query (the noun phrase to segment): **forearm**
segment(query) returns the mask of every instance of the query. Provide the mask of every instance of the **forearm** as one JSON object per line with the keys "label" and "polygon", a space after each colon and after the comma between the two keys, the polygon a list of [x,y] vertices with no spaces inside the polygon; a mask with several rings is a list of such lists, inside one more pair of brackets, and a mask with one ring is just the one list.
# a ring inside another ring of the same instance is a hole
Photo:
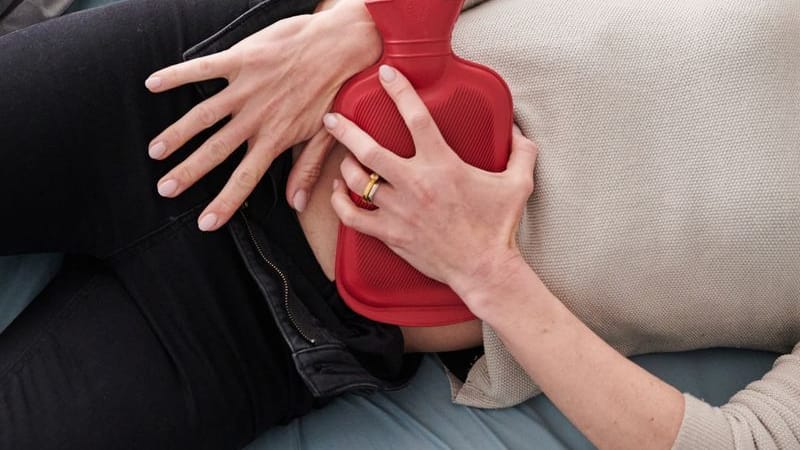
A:
{"label": "forearm", "polygon": [[480,315],[497,333],[513,356],[560,410],[599,448],[646,448],[667,449],[671,447],[677,435],[683,415],[684,399],[680,392],[645,371],[617,352],[589,329],[556,298],[527,266],[523,264],[503,275],[503,281],[482,291],[472,290],[472,304],[483,305]]}

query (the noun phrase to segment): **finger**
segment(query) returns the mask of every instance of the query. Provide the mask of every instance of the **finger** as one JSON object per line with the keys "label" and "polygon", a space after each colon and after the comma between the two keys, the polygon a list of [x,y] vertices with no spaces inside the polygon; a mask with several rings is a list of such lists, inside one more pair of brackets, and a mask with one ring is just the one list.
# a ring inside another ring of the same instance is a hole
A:
{"label": "finger", "polygon": [[249,128],[235,118],[211,137],[182,162],[162,177],[158,184],[158,191],[161,196],[170,198],[178,196],[227,159],[249,136]]}
{"label": "finger", "polygon": [[538,154],[538,147],[532,141],[523,136],[520,132],[514,131],[512,134],[512,146],[507,168],[506,173],[517,179],[522,183],[532,182]]}
{"label": "finger", "polygon": [[383,230],[378,217],[380,210],[371,210],[360,208],[353,203],[344,184],[335,179],[333,192],[331,198],[331,203],[334,211],[342,224],[357,231],[379,239],[383,237]]}
{"label": "finger", "polygon": [[303,212],[308,202],[309,196],[321,174],[323,164],[335,142],[334,137],[323,128],[316,133],[299,154],[291,170],[287,181],[286,190],[287,203],[299,212]]}
{"label": "finger", "polygon": [[380,79],[385,90],[395,103],[406,125],[411,133],[417,152],[430,152],[438,149],[447,148],[446,143],[428,109],[407,78],[393,67],[384,65],[379,68]]}
{"label": "finger", "polygon": [[[370,180],[370,174],[357,162],[353,156],[349,155],[341,162],[340,171],[345,182],[349,189],[359,195],[363,195],[363,193]],[[396,193],[393,187],[387,183],[379,181],[378,188],[373,197],[372,203],[377,206],[382,208],[388,206],[397,206]]]}
{"label": "finger", "polygon": [[201,231],[216,231],[225,224],[241,206],[259,183],[274,158],[269,149],[274,148],[280,148],[273,142],[265,142],[263,143],[255,143],[236,169],[218,196],[214,199],[200,216],[198,221],[198,225]]}
{"label": "finger", "polygon": [[224,90],[195,106],[187,113],[166,129],[151,141],[148,152],[151,158],[160,160],[166,158],[179,149],[200,132],[214,125],[224,118],[230,115],[237,104],[237,100],[232,91],[225,89]]}
{"label": "finger", "polygon": [[340,114],[334,113],[325,115],[324,122],[326,129],[340,142],[346,146],[361,163],[377,173],[391,183],[401,179],[404,173],[407,173],[407,160],[382,147],[369,135],[351,121]]}
{"label": "finger", "polygon": [[167,67],[155,72],[149,76],[145,82],[145,87],[154,93],[163,92],[185,84],[217,78],[224,78],[227,74],[230,60],[226,52],[221,52],[210,55],[194,59]]}

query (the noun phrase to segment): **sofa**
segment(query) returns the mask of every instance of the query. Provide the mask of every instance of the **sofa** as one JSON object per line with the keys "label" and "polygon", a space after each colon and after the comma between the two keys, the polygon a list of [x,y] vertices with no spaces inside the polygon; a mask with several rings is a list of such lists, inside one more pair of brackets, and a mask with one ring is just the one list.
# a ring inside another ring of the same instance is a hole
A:
{"label": "sofa", "polygon": [[[498,410],[481,410],[454,405],[451,401],[448,381],[443,366],[435,355],[426,355],[419,370],[408,387],[398,391],[375,394],[367,397],[350,395],[339,398],[329,405],[287,425],[269,430],[249,446],[249,450],[272,449],[325,450],[408,449],[582,449],[594,448],[566,419],[545,396],[539,396],[513,408]],[[723,404],[736,392],[768,371],[777,355],[772,353],[720,348],[688,352],[634,356],[633,361],[679,389],[704,399],[712,404]],[[11,256],[0,258],[0,333],[35,297],[59,269],[62,256],[53,254]],[[76,0],[66,13],[101,6],[111,0]]]}

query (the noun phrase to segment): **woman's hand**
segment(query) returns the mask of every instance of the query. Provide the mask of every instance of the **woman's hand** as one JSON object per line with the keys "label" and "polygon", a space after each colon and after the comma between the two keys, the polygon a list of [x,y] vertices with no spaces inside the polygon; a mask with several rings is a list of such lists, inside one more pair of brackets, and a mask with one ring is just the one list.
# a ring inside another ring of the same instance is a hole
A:
{"label": "woman's hand", "polygon": [[[355,206],[342,182],[336,184],[331,200],[334,210],[344,224],[383,241],[397,254],[426,275],[449,285],[467,302],[473,289],[486,287],[485,283],[502,283],[512,269],[526,268],[516,245],[515,235],[524,205],[533,190],[533,174],[537,153],[535,145],[515,129],[510,159],[506,171],[498,173],[484,171],[463,162],[444,140],[427,109],[406,78],[393,68],[384,65],[380,70],[382,84],[397,106],[413,137],[416,150],[415,157],[405,159],[380,146],[355,124],[339,114],[326,115],[324,121],[330,133],[353,152],[341,163],[341,172],[347,186],[354,192],[361,193],[369,181],[369,174],[361,164],[374,170],[384,180],[373,197],[377,210],[367,210]],[[484,305],[468,304],[471,310],[480,317]]]}
{"label": "woman's hand", "polygon": [[330,9],[311,15],[297,16],[278,22],[243,40],[228,50],[165,68],[151,75],[145,84],[153,92],[162,92],[185,84],[218,78],[225,78],[229,84],[225,89],[199,104],[152,140],[149,150],[151,158],[165,159],[200,132],[230,116],[230,121],[158,182],[158,192],[165,197],[178,196],[226,159],[244,142],[248,142],[248,152],[223,189],[200,216],[198,224],[203,231],[216,230],[226,223],[251,193],[276,157],[284,150],[300,142],[310,141],[294,166],[287,185],[287,201],[298,210],[304,210],[310,192],[333,140],[321,126],[321,118],[330,108],[337,92],[346,80],[378,59],[381,51],[380,38],[361,0],[338,0],[323,6]]}

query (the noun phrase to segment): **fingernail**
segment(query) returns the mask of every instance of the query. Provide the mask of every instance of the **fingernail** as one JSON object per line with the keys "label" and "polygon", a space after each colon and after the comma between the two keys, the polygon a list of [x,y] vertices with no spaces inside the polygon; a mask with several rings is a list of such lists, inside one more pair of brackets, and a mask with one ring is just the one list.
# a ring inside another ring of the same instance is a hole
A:
{"label": "fingernail", "polygon": [[145,81],[145,85],[148,89],[152,90],[157,89],[162,85],[162,81],[160,77],[157,77],[153,76],[155,77],[150,77]]}
{"label": "fingernail", "polygon": [[387,65],[382,65],[379,70],[380,75],[381,79],[385,82],[389,82],[393,81],[396,77],[396,71],[391,67]]}
{"label": "fingernail", "polygon": [[173,180],[168,180],[158,185],[158,193],[163,197],[170,197],[174,195],[177,191],[179,186],[177,181]]}
{"label": "fingernail", "polygon": [[160,141],[151,146],[148,151],[149,155],[152,159],[160,159],[166,152],[166,146],[164,142]]}
{"label": "fingernail", "polygon": [[337,119],[335,114],[329,113],[323,117],[323,122],[326,127],[330,129],[331,129],[335,128],[338,124],[338,119]]}
{"label": "fingernail", "polygon": [[305,190],[297,191],[293,197],[293,205],[295,210],[302,213],[305,209],[307,205],[308,198],[308,194]]}
{"label": "fingernail", "polygon": [[333,182],[333,189],[336,190],[340,185],[340,181],[338,179],[334,179]]}
{"label": "fingernail", "polygon": [[199,224],[199,229],[202,231],[211,231],[217,224],[218,220],[218,216],[213,213],[206,215],[200,219]]}

